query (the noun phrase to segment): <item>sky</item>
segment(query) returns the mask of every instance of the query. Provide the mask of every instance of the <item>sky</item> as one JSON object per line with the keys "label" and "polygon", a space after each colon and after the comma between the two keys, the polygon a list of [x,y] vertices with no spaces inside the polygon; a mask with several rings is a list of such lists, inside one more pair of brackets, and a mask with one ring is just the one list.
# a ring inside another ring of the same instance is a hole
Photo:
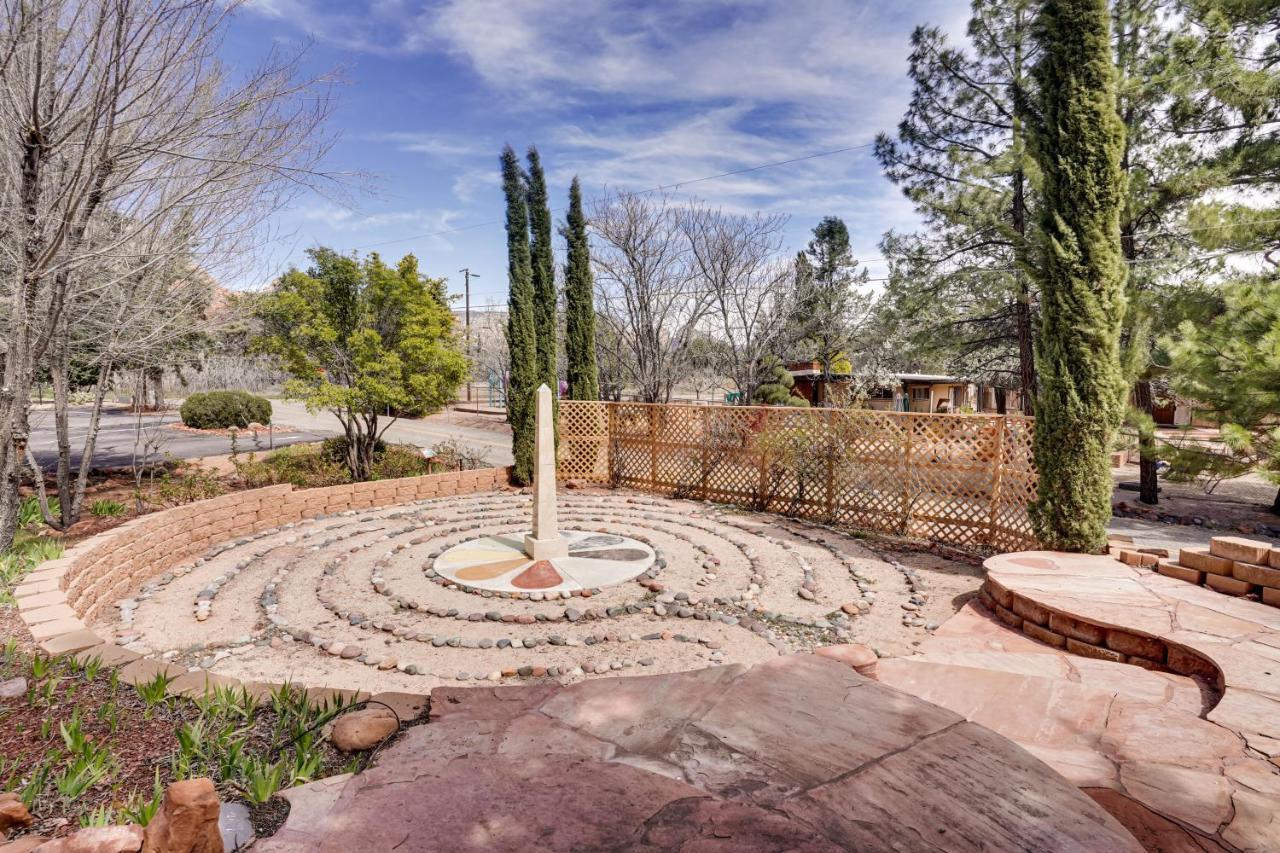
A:
{"label": "sky", "polygon": [[[330,129],[338,136],[325,167],[351,176],[349,197],[299,197],[276,218],[276,239],[263,254],[259,275],[240,286],[261,286],[291,264],[306,265],[305,249],[322,244],[344,252],[376,250],[392,260],[413,251],[425,273],[448,279],[451,292],[462,293],[462,267],[472,269],[472,306],[503,305],[506,299],[504,212],[498,168],[500,148],[509,143],[520,152],[536,144],[546,169],[554,217],[561,220],[571,178],[579,175],[586,197],[664,186],[870,143],[879,131],[893,131],[910,95],[906,73],[911,29],[925,22],[962,34],[968,10],[967,0],[650,0],[251,0],[233,21],[222,54],[231,71],[252,67],[273,48],[306,50],[305,66],[314,73],[335,69],[340,80]],[[814,225],[826,214],[842,217],[873,278],[886,272],[876,247],[885,229],[913,229],[917,221],[908,201],[881,173],[868,147],[672,188],[676,198],[693,197],[726,211],[788,214],[786,237],[791,250],[803,248]]]}

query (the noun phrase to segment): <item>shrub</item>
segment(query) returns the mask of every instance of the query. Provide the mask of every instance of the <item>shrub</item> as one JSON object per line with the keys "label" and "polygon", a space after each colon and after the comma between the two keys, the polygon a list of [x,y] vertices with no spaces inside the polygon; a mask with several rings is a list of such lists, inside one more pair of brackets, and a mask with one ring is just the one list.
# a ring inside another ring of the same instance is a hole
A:
{"label": "shrub", "polygon": [[[236,462],[237,473],[248,487],[253,488],[288,483],[300,488],[313,488],[353,482],[351,474],[344,462],[345,438],[339,437],[316,444],[293,445],[274,451],[260,459],[250,455],[248,459]],[[390,479],[428,474],[433,470],[431,461],[423,457],[420,450],[413,445],[385,444],[379,442],[376,449],[370,479]]]}
{"label": "shrub", "polygon": [[309,488],[334,485],[350,482],[350,473],[344,464],[331,458],[323,451],[322,445],[294,445],[275,451],[260,459],[251,456],[247,461],[236,462],[237,473],[249,488],[288,483],[300,488]]}
{"label": "shrub", "polygon": [[251,423],[268,424],[271,418],[271,405],[269,400],[243,391],[211,391],[194,393],[185,400],[180,410],[182,421],[186,426],[199,429],[247,428]]}

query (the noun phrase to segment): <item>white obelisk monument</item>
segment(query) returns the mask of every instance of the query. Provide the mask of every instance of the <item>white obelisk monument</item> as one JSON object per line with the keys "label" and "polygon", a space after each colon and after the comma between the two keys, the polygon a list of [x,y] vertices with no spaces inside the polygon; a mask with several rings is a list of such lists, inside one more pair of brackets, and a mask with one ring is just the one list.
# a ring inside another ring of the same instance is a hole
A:
{"label": "white obelisk monument", "polygon": [[568,556],[568,542],[560,536],[557,527],[556,491],[555,469],[556,465],[552,391],[543,383],[536,391],[536,423],[535,460],[533,482],[533,515],[532,534],[525,537],[523,550],[531,559],[542,560]]}

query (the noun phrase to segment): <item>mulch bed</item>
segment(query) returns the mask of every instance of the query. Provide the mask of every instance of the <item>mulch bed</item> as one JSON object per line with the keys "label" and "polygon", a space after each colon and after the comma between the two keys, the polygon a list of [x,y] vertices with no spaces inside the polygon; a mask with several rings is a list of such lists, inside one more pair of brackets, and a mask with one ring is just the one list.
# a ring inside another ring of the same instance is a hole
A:
{"label": "mulch bed", "polygon": [[[180,724],[199,715],[192,704],[185,702],[156,706],[148,719],[145,704],[132,687],[123,684],[114,689],[105,675],[91,681],[75,676],[64,676],[55,689],[51,704],[46,705],[41,697],[30,703],[26,697],[0,700],[0,756],[4,761],[4,776],[19,780],[32,771],[51,750],[65,750],[59,728],[78,711],[82,729],[92,742],[109,747],[117,769],[109,778],[72,800],[46,794],[37,801],[31,811],[38,820],[28,831],[46,836],[66,834],[78,828],[79,818],[103,806],[123,804],[135,791],[146,797],[151,794],[158,770],[162,785],[172,780],[169,757],[175,746],[174,733]],[[116,727],[99,715],[99,708],[116,708]],[[41,732],[48,720],[47,735]],[[31,683],[30,670],[24,673]]]}

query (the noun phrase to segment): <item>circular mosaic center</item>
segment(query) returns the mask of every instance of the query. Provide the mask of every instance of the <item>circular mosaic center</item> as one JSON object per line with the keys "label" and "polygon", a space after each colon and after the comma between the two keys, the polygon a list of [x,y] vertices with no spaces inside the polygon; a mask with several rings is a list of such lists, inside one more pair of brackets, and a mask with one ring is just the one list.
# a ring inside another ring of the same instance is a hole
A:
{"label": "circular mosaic center", "polygon": [[570,592],[585,589],[603,589],[634,579],[652,566],[657,556],[650,546],[634,539],[618,535],[562,530],[561,534],[568,543],[568,556],[536,561],[529,558],[523,551],[524,533],[490,536],[467,541],[449,548],[436,559],[433,566],[436,573],[465,587],[498,592]]}

